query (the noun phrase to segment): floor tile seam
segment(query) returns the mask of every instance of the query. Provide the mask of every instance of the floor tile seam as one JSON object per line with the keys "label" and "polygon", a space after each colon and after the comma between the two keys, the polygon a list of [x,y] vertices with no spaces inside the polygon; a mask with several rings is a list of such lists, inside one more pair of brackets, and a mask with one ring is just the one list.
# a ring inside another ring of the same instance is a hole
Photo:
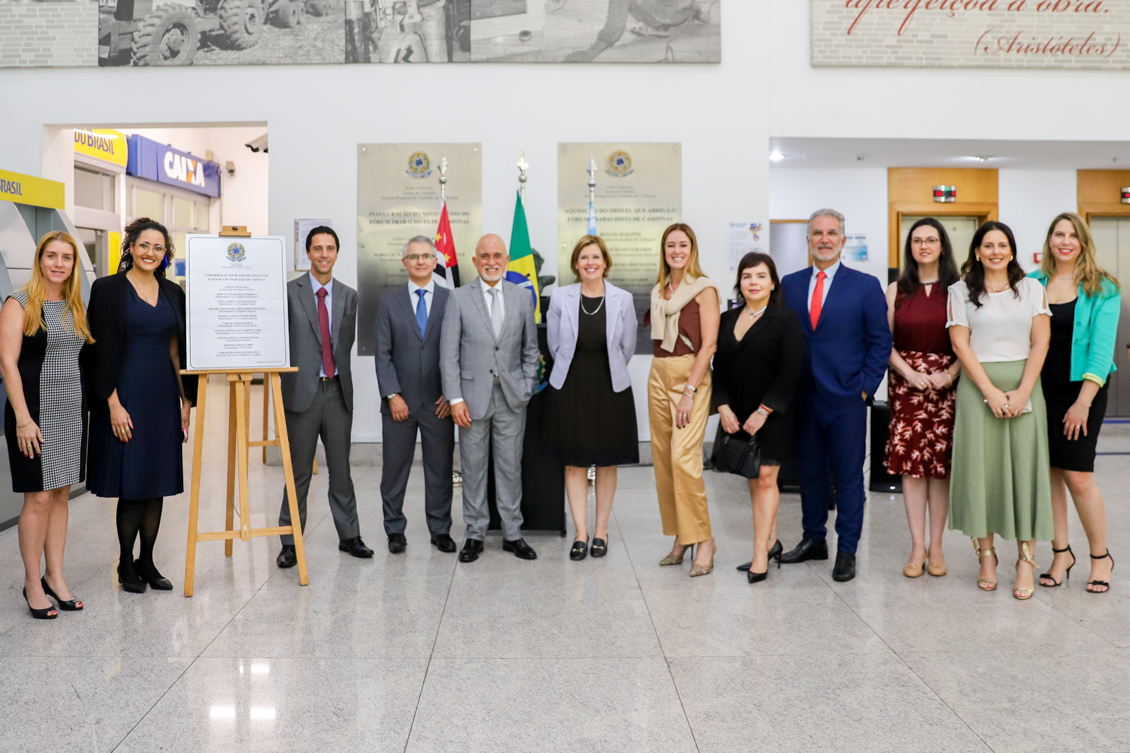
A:
{"label": "floor tile seam", "polygon": [[1046,605],[1053,611],[1065,618],[1075,625],[1081,627],[1097,637],[1104,642],[1117,649],[1125,651],[1126,648],[1115,644],[1112,640],[1090,628],[1086,623],[1080,621],[1073,616],[1056,607],[1053,603],[1053,599],[1046,599],[1041,597],[1036,599],[1037,602]]}
{"label": "floor tile seam", "polygon": [[444,603],[438,620],[432,646],[429,652],[416,702],[413,709],[412,717],[406,737],[403,752],[407,753],[415,723],[428,677],[432,661],[435,656],[435,650],[453,587],[455,578],[458,568],[458,558],[451,566],[451,573],[444,599]]}
{"label": "floor tile seam", "polygon": [[615,511],[612,509],[610,516],[622,541],[643,600],[645,608],[665,665],[682,712],[696,752],[701,750],[687,711],[682,699],[672,668],[657,627],[649,604],[647,599],[647,595],[639,581],[639,575],[627,540],[624,536]]}
{"label": "floor tile seam", "polygon": [[983,737],[971,726],[969,722],[965,719],[920,675],[911,667],[905,658],[896,651],[890,644],[847,600],[842,593],[831,586],[831,584],[827,584],[836,596],[891,652],[904,667],[941,703],[975,736],[988,751],[994,750]]}
{"label": "floor tile seam", "polygon": [[132,733],[144,720],[161,702],[171,689],[177,685],[189,670],[193,667],[200,657],[199,655],[191,659],[181,672],[177,676],[165,689],[155,701],[141,714],[137,718],[131,727],[121,737],[111,750],[111,753],[118,750]]}

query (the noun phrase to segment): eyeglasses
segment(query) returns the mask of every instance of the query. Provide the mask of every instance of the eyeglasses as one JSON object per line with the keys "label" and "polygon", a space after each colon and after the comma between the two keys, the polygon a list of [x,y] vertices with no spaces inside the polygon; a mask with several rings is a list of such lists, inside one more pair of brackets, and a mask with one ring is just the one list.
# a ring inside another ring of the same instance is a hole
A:
{"label": "eyeglasses", "polygon": [[416,262],[422,260],[428,262],[436,258],[434,254],[410,254],[405,257],[409,262]]}
{"label": "eyeglasses", "polygon": [[926,238],[911,238],[911,245],[920,246],[927,246],[936,244],[940,242],[939,237],[930,237]]}
{"label": "eyeglasses", "polygon": [[167,249],[161,244],[152,245],[147,242],[139,242],[135,245],[143,252],[153,250],[159,253],[164,253]]}

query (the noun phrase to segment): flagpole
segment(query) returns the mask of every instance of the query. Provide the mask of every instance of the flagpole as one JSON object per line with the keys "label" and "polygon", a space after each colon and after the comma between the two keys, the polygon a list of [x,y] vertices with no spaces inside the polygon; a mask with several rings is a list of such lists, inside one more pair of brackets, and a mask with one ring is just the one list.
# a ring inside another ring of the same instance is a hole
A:
{"label": "flagpole", "polygon": [[445,154],[444,154],[441,159],[439,166],[439,181],[441,192],[441,202],[446,203],[446,185],[447,179],[446,174],[448,163]]}
{"label": "flagpole", "polygon": [[590,152],[590,161],[588,169],[589,179],[588,183],[590,200],[589,205],[589,214],[587,232],[590,235],[596,235],[595,203],[596,173],[597,169],[595,161],[592,154]]}
{"label": "flagpole", "polygon": [[524,192],[527,179],[526,171],[528,170],[529,164],[524,155],[524,151],[523,150],[517,163],[517,167],[519,171],[519,194],[524,203]]}

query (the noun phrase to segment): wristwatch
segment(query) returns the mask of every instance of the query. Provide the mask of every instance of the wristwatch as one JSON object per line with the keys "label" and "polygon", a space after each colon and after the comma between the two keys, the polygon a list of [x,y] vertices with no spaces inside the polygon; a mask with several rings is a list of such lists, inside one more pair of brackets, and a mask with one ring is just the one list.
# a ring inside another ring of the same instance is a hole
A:
{"label": "wristwatch", "polygon": [[770,415],[770,411],[766,410],[764,406],[759,406],[756,411],[758,413],[762,415],[767,417]]}

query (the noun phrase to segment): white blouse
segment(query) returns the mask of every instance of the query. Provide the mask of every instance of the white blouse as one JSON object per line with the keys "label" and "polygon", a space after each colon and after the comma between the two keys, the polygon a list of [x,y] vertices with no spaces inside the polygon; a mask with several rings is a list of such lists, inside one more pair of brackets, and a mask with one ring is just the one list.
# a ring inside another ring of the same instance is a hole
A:
{"label": "white blouse", "polygon": [[981,298],[981,306],[976,308],[970,300],[968,288],[963,280],[950,286],[948,293],[948,315],[947,328],[958,325],[970,328],[970,348],[981,363],[1021,361],[1026,360],[1031,350],[1031,334],[1032,320],[1039,315],[1050,315],[1044,287],[1036,279],[1025,277],[1017,285],[1016,294],[1010,287],[999,293],[986,292]]}

